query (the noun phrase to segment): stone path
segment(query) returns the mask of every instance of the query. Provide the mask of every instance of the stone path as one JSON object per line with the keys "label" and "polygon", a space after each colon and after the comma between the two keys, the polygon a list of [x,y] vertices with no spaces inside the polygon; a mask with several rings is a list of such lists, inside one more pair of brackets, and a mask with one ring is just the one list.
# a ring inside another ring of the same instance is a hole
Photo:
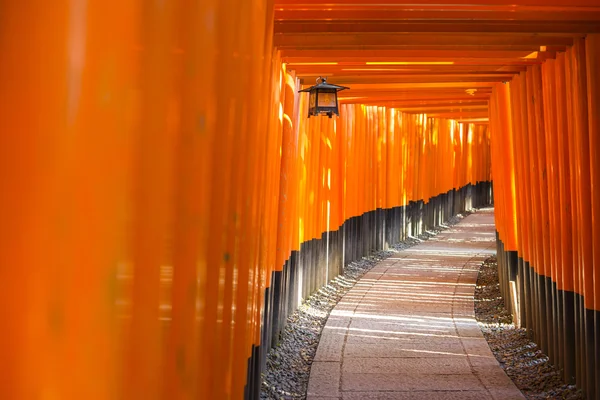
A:
{"label": "stone path", "polygon": [[524,399],[520,392],[499,366],[482,335],[474,316],[474,293],[479,264],[495,252],[495,233],[493,209],[484,209],[465,218],[461,223],[414,247],[405,250],[381,262],[368,272],[342,299],[333,310],[323,331],[312,367],[308,388],[308,400],[335,399],[351,400],[376,399],[462,399]]}

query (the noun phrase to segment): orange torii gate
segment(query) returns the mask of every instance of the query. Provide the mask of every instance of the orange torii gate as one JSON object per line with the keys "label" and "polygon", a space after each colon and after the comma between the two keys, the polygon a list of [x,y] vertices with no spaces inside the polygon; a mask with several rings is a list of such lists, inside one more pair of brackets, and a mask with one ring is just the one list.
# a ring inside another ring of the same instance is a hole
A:
{"label": "orange torii gate", "polygon": [[[539,66],[529,68],[507,84],[497,86],[492,97],[492,140],[495,192],[498,233],[507,256],[503,265],[505,298],[513,298],[512,307],[520,307],[515,312],[550,358],[562,368],[565,380],[575,381],[589,393],[593,393],[599,377],[598,314],[598,252],[600,236],[596,224],[600,207],[597,167],[598,131],[598,83],[596,72],[600,56],[598,35],[590,35],[585,39],[576,40],[572,48]],[[514,282],[515,297],[510,295],[509,281]]]}

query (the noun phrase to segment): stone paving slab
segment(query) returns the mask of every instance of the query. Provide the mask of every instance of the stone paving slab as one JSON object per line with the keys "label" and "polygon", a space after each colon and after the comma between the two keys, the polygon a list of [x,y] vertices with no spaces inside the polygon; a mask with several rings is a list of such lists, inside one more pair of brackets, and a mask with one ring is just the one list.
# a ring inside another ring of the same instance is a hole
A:
{"label": "stone paving slab", "polygon": [[323,330],[309,380],[307,400],[410,399],[524,399],[521,393],[498,365],[481,333],[474,316],[474,293],[479,264],[495,252],[495,233],[493,209],[484,209],[465,218],[461,223],[414,247],[402,251],[376,265],[345,295],[332,312]]}
{"label": "stone paving slab", "polygon": [[380,374],[374,373],[362,374],[344,373],[342,383],[342,389],[344,392],[353,391],[433,391],[479,390],[482,388],[479,379],[475,376],[471,374],[456,374],[452,375],[434,374],[416,374],[412,373],[404,374]]}
{"label": "stone paving slab", "polygon": [[[308,394],[311,395],[318,396],[339,397],[340,393],[339,391],[340,387],[341,365],[339,362],[322,362],[314,361],[311,367],[311,375],[308,386]],[[313,378],[312,371],[316,374]]]}
{"label": "stone paving slab", "polygon": [[[342,400],[420,400],[424,399],[431,400],[483,400],[494,399],[491,395],[485,391],[478,390],[472,391],[460,390],[462,391],[413,391],[407,392],[397,391],[359,392],[347,392],[342,395]],[[319,398],[308,397],[309,399],[318,400]]]}

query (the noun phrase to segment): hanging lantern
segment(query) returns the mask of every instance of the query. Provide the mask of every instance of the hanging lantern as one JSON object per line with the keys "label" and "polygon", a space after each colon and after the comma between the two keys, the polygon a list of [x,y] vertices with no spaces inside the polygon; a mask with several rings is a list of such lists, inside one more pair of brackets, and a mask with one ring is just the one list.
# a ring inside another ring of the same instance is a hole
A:
{"label": "hanging lantern", "polygon": [[349,89],[348,87],[340,86],[326,83],[326,78],[319,77],[317,80],[317,84],[309,88],[298,91],[301,92],[309,92],[309,104],[308,117],[312,116],[327,115],[330,119],[334,113],[339,116],[339,112],[337,96],[337,92],[345,89]]}

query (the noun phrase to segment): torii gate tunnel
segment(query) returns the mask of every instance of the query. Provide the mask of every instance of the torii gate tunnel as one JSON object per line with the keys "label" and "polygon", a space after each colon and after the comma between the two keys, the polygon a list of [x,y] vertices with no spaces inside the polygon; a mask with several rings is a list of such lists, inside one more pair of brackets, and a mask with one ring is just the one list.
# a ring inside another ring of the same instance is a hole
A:
{"label": "torii gate tunnel", "polygon": [[[489,0],[362,1],[352,0],[158,0],[8,0],[0,2],[0,355],[0,399],[225,399],[258,398],[266,351],[275,344],[288,315],[308,296],[340,273],[346,263],[437,226],[458,212],[493,203],[495,207],[501,287],[516,318],[564,373],[564,380],[575,383],[591,398],[600,399],[600,4],[597,0]],[[340,93],[340,116],[307,118],[308,97],[297,92],[313,84],[319,75],[351,89]]]}

